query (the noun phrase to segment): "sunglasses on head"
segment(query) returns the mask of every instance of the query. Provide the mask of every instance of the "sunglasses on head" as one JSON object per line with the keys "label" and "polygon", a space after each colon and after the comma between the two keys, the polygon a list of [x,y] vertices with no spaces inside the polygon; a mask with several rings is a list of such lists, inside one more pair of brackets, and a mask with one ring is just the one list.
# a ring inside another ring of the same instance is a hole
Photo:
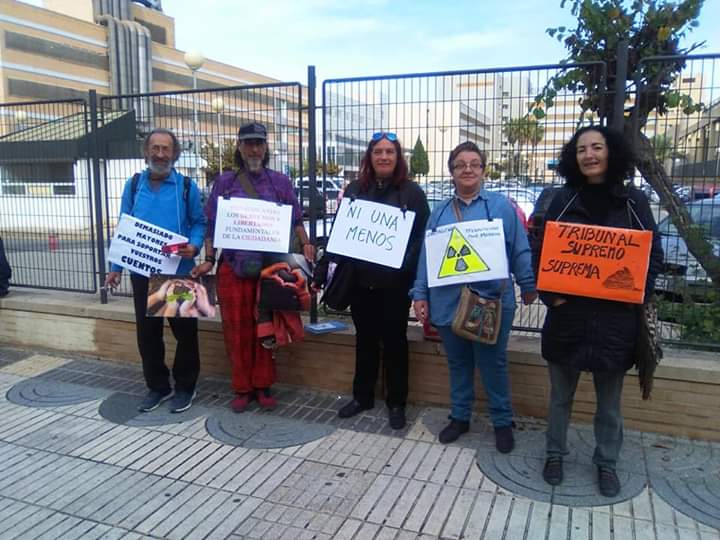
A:
{"label": "sunglasses on head", "polygon": [[395,142],[399,139],[398,138],[396,134],[392,132],[384,132],[380,131],[382,132],[377,132],[372,135],[372,140],[374,141],[378,141],[384,138],[391,142]]}

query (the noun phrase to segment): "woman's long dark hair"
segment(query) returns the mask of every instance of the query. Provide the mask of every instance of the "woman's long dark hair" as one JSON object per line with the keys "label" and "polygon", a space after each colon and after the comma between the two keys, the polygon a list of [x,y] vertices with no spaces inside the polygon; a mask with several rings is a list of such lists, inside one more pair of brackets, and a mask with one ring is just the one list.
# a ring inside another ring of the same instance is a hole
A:
{"label": "woman's long dark hair", "polygon": [[576,150],[579,137],[585,133],[592,130],[596,131],[604,137],[608,150],[608,166],[605,176],[605,182],[611,187],[622,185],[626,179],[630,179],[634,176],[635,168],[635,159],[631,146],[625,140],[622,133],[604,126],[587,126],[578,130],[568,142],[562,148],[557,169],[560,176],[564,177],[568,186],[581,187],[587,183],[587,179],[581,172],[577,160]]}
{"label": "woman's long dark hair", "polygon": [[383,137],[378,140],[371,140],[362,159],[360,164],[358,177],[361,189],[361,191],[367,191],[370,185],[376,182],[376,175],[372,166],[371,157],[373,148],[382,140],[388,140],[395,148],[397,156],[396,165],[389,183],[395,186],[399,186],[404,182],[408,181],[408,168],[402,153],[402,148],[398,140],[392,141]]}

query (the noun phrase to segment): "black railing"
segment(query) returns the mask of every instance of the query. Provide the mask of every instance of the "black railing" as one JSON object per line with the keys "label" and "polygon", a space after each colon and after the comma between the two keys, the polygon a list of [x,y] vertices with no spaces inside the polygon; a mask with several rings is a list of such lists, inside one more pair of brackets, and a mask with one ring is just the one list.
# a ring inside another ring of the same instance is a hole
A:
{"label": "black railing", "polygon": [[[555,173],[559,150],[581,123],[605,123],[602,112],[583,115],[579,105],[584,93],[558,89],[551,106],[535,114],[537,98],[556,76],[577,68],[593,74],[592,89],[606,89],[607,68],[599,62],[333,79],[322,82],[321,103],[315,107],[315,68],[308,69],[308,85],[279,83],[102,97],[98,99],[11,103],[0,105],[0,229],[14,272],[12,285],[96,293],[106,270],[104,254],[118,217],[120,196],[126,179],[145,166],[140,143],[153,127],[171,128],[182,141],[183,155],[175,166],[207,190],[218,171],[232,166],[237,127],[254,119],[269,126],[270,167],[291,175],[306,214],[310,236],[322,244],[328,237],[339,193],[357,174],[360,160],[372,133],[383,130],[397,133],[416,180],[424,189],[432,207],[451,194],[453,185],[445,164],[450,150],[461,141],[474,140],[488,155],[486,187],[505,193],[528,218],[541,189],[563,182]],[[653,142],[658,159],[679,198],[685,203],[716,256],[720,256],[720,198],[714,198],[720,189],[720,55],[650,58],[643,62],[679,66],[681,71],[668,88],[678,94],[678,104],[660,114],[653,112],[641,131]],[[696,260],[682,250],[682,240],[667,227],[665,208],[640,174],[635,181],[647,193],[662,229],[666,246],[666,271],[658,281],[664,341],[711,346],[720,344],[718,291]],[[514,327],[516,332],[538,332],[545,314],[542,305],[519,308]],[[656,97],[638,81],[621,98],[622,86],[607,92],[600,103],[625,103],[626,111],[636,100]]]}

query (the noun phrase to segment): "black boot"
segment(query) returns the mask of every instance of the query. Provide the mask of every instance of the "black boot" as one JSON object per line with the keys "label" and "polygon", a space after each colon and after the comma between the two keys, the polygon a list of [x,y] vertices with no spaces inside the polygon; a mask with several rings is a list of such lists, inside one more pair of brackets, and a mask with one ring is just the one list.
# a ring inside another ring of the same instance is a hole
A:
{"label": "black boot", "polygon": [[463,434],[469,432],[469,421],[465,421],[457,420],[451,417],[450,422],[439,434],[438,439],[440,443],[447,444],[455,441]]}

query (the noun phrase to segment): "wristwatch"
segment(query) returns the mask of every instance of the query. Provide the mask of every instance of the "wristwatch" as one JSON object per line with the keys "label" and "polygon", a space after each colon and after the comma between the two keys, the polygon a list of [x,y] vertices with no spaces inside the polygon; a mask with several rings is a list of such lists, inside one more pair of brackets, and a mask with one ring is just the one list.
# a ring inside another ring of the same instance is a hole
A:
{"label": "wristwatch", "polygon": [[214,265],[216,262],[216,258],[213,256],[207,255],[204,260],[204,262],[208,262]]}

